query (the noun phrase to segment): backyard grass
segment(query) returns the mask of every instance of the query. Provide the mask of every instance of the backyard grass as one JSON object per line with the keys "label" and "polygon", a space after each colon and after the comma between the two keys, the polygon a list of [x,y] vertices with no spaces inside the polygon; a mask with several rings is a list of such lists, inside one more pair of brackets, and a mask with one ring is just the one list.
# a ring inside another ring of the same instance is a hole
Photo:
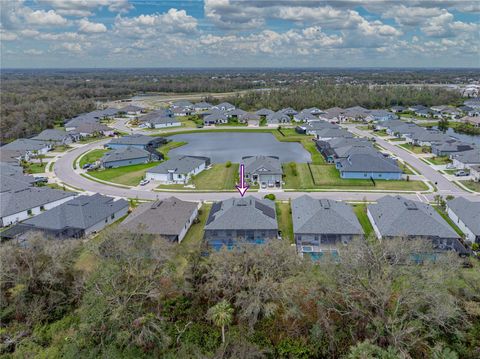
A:
{"label": "backyard grass", "polygon": [[222,164],[213,164],[211,168],[202,172],[193,178],[193,183],[197,190],[235,190],[235,185],[237,182],[238,176],[238,172],[239,164],[231,164],[231,166],[227,168],[225,164],[221,163]]}
{"label": "backyard grass", "polygon": [[187,142],[181,141],[171,141],[164,145],[163,145],[156,150],[163,155],[165,160],[169,159],[168,158],[168,152],[173,149],[176,148],[180,147],[186,144],[187,144]]}
{"label": "backyard grass", "polygon": [[415,146],[411,144],[406,143],[404,144],[396,145],[398,146],[408,150],[416,154],[420,154],[432,152],[430,148],[425,146],[423,147],[419,146]]}
{"label": "backyard grass", "polygon": [[116,183],[123,185],[132,186],[137,186],[142,178],[143,178],[147,169],[155,166],[159,164],[159,162],[149,162],[151,163],[133,165],[101,170],[96,171],[88,172],[89,175],[100,180]]}
{"label": "backyard grass", "polygon": [[461,183],[466,187],[471,190],[476,192],[480,192],[480,182],[476,182],[469,180],[471,181],[462,181]]}
{"label": "backyard grass", "polygon": [[354,206],[353,204],[353,209],[361,225],[365,235],[365,238],[368,238],[370,235],[375,234],[373,228],[373,227],[367,215],[366,209],[366,205],[362,204],[355,204]]}
{"label": "backyard grass", "polygon": [[339,172],[333,165],[310,164],[311,174],[307,164],[301,163],[297,163],[295,167],[297,175],[295,175],[295,171],[290,164],[285,164],[283,168],[285,176],[285,188],[290,189],[345,189],[368,190],[400,190],[419,191],[426,190],[429,188],[421,181],[389,180],[375,180],[375,187],[370,179],[341,179]]}
{"label": "backyard grass", "polygon": [[277,220],[279,225],[279,229],[281,232],[282,238],[289,241],[290,243],[294,243],[293,226],[290,203],[286,202],[276,202],[276,208]]}
{"label": "backyard grass", "polygon": [[429,158],[427,160],[435,165],[443,165],[448,164],[452,162],[447,156],[439,156],[435,157]]}
{"label": "backyard grass", "polygon": [[79,162],[80,168],[82,168],[85,164],[90,163],[90,164],[94,163],[102,157],[109,150],[105,149],[95,149],[93,150],[88,152],[81,158]]}
{"label": "backyard grass", "polygon": [[41,164],[42,163],[28,163],[24,165],[25,172],[29,174],[32,174],[45,173],[46,169],[47,161],[45,161]]}
{"label": "backyard grass", "polygon": [[377,136],[381,137],[385,137],[389,136],[387,132],[385,131],[387,130],[381,130],[377,131],[374,131],[374,134]]}
{"label": "backyard grass", "polygon": [[446,222],[454,229],[457,234],[463,238],[464,236],[464,234],[459,228],[450,218],[441,207],[437,206],[433,206],[435,209]]}

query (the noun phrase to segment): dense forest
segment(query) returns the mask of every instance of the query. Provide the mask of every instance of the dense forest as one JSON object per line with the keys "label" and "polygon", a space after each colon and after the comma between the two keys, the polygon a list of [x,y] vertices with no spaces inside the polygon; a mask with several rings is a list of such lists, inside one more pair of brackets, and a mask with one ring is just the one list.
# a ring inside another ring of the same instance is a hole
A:
{"label": "dense forest", "polygon": [[[298,109],[315,106],[323,109],[336,106],[345,107],[358,105],[370,108],[380,108],[394,105],[422,104],[426,105],[459,104],[461,99],[457,91],[436,87],[404,86],[409,83],[422,84],[437,81],[441,83],[467,81],[476,75],[474,70],[455,70],[439,72],[435,70],[304,70],[232,70],[183,70],[129,69],[123,70],[3,70],[1,76],[1,106],[0,141],[4,143],[20,137],[28,137],[36,134],[46,128],[51,128],[78,114],[96,109],[102,102],[128,97],[136,94],[151,93],[231,92],[252,89],[271,89],[271,91],[254,91],[226,99],[244,109],[257,109],[263,107],[277,109],[288,106]],[[403,84],[399,85],[386,85],[382,84]]]}
{"label": "dense forest", "polygon": [[188,248],[168,243],[161,238],[143,237],[111,228],[90,242],[47,240],[37,233],[24,243],[7,242],[0,247],[0,323],[0,355],[9,358],[308,358],[390,359],[411,358],[475,359],[480,355],[480,283],[478,270],[465,268],[464,260],[451,253],[420,262],[426,250],[425,243],[401,240],[383,241],[355,241],[342,250],[342,261],[325,258],[316,264],[298,257],[289,242],[275,241],[263,246],[241,245],[229,251],[223,250],[205,255],[205,248]]}

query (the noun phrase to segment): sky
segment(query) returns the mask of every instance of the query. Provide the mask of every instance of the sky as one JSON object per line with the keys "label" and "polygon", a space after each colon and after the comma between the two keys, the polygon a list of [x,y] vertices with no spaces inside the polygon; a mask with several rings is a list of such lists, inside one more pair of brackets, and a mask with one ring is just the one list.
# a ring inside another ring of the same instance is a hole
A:
{"label": "sky", "polygon": [[322,0],[141,0],[0,0],[0,67],[5,68],[65,68],[74,67],[101,68],[124,67],[480,67],[480,1],[442,0]]}

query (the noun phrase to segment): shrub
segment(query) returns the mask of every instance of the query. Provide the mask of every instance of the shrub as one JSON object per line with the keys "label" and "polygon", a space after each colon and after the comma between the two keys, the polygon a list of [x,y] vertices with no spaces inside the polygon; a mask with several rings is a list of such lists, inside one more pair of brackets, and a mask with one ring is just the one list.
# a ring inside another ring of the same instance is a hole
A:
{"label": "shrub", "polygon": [[274,194],[271,193],[266,195],[265,194],[264,199],[267,199],[272,201],[275,201],[276,198]]}
{"label": "shrub", "polygon": [[227,161],[225,165],[226,168],[230,168],[232,164],[232,162],[231,161]]}

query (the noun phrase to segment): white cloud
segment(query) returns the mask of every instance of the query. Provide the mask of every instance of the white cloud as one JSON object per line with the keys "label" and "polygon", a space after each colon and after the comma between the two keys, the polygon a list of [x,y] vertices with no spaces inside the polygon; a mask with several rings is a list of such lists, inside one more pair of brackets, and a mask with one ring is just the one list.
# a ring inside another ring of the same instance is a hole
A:
{"label": "white cloud", "polygon": [[96,9],[103,7],[107,7],[110,12],[127,12],[134,7],[126,0],[36,0],[41,4],[53,7],[59,14],[67,16],[77,16],[82,17],[91,16]]}
{"label": "white cloud", "polygon": [[67,24],[67,19],[58,14],[53,10],[46,11],[44,10],[40,10],[32,11],[28,8],[24,8],[25,10],[23,16],[26,22],[31,25],[57,26],[62,26]]}
{"label": "white cloud", "polygon": [[60,48],[67,50],[68,52],[77,53],[82,53],[83,49],[81,44],[79,43],[62,43],[61,45],[60,43]]}
{"label": "white cloud", "polygon": [[0,41],[14,41],[18,39],[18,35],[16,33],[3,30],[1,30],[0,33]]}
{"label": "white cloud", "polygon": [[102,33],[107,31],[107,29],[105,25],[101,23],[97,23],[91,22],[86,18],[84,18],[78,21],[79,28],[79,31],[85,33]]}
{"label": "white cloud", "polygon": [[28,50],[24,50],[23,53],[29,55],[33,55],[37,56],[42,54],[45,53],[41,50],[35,49],[26,49]]}
{"label": "white cloud", "polygon": [[412,26],[417,26],[425,22],[429,18],[441,15],[445,10],[438,8],[414,7],[408,7],[404,5],[397,5],[391,7],[381,15],[385,18],[394,18],[397,23],[401,25]]}

